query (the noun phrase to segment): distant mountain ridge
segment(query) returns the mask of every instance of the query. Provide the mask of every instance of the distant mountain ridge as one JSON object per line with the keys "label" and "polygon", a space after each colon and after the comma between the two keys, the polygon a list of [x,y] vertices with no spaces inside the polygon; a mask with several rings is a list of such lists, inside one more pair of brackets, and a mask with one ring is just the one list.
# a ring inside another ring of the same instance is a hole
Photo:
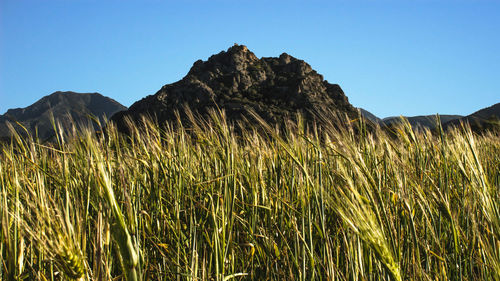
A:
{"label": "distant mountain ridge", "polygon": [[11,133],[7,126],[8,121],[20,132],[24,132],[14,121],[20,122],[32,134],[37,133],[39,138],[43,140],[53,135],[54,131],[50,120],[52,114],[56,120],[60,121],[64,129],[69,128],[70,124],[68,124],[69,116],[77,123],[82,122],[87,122],[89,116],[94,116],[100,118],[103,122],[103,115],[110,117],[118,111],[126,110],[127,108],[111,98],[106,97],[98,93],[78,93],[69,91],[65,92],[58,91],[42,98],[28,107],[23,108],[9,109],[4,115],[0,115],[0,138],[7,138],[11,136]]}
{"label": "distant mountain ridge", "polygon": [[[424,128],[433,129],[437,127],[437,122],[436,115],[420,115],[422,116],[405,117],[413,128]],[[442,125],[446,124],[447,122],[464,117],[460,115],[439,115],[440,120]],[[384,125],[390,126],[400,122],[400,117],[388,117],[381,120]]]}
{"label": "distant mountain ridge", "polygon": [[[413,117],[402,116],[407,119],[411,126],[415,128],[423,128],[434,129],[437,123],[436,120],[436,115],[423,115],[419,116],[411,116]],[[363,117],[373,122],[383,126],[391,126],[401,122],[401,116],[396,116],[383,118],[383,119],[376,116],[370,112],[362,108],[359,108]],[[442,125],[450,121],[463,117],[464,116],[458,115],[439,115]]]}
{"label": "distant mountain ridge", "polygon": [[148,96],[133,104],[127,111],[119,112],[112,117],[119,127],[126,130],[124,119],[128,116],[137,121],[142,115],[154,116],[160,123],[176,120],[175,110],[179,112],[181,119],[185,120],[184,106],[186,105],[196,113],[206,117],[210,108],[219,108],[226,112],[227,120],[234,121],[249,119],[248,110],[254,111],[271,125],[283,123],[287,118],[293,118],[296,112],[300,112],[304,114],[306,121],[314,118],[312,112],[328,110],[347,115],[353,118],[357,118],[357,111],[349,102],[339,85],[329,83],[308,64],[285,53],[277,57],[270,57],[258,58],[245,46],[236,44],[227,50],[212,56],[206,61],[199,60],[195,62],[186,76],[177,82],[163,86],[156,94]]}
{"label": "distant mountain ridge", "polygon": [[481,109],[471,114],[464,117],[458,119],[452,120],[444,124],[444,128],[447,129],[451,127],[459,125],[461,123],[469,123],[472,129],[475,131],[491,130],[500,131],[500,102],[489,107]]}
{"label": "distant mountain ridge", "polygon": [[[491,106],[479,110],[467,116],[457,115],[439,115],[442,127],[446,130],[458,126],[462,123],[467,123],[471,125],[472,130],[479,133],[487,130],[500,131],[500,102]],[[410,117],[404,116],[413,128],[420,128],[435,129],[437,124],[436,115],[422,115],[420,116],[414,116]],[[382,126],[387,126],[389,127],[401,122],[401,117],[387,117],[382,119],[362,108],[359,109],[363,117]]]}
{"label": "distant mountain ridge", "polygon": [[357,108],[359,109],[361,114],[364,118],[369,120],[375,123],[377,123],[381,122],[381,119],[367,110],[366,110],[362,108]]}

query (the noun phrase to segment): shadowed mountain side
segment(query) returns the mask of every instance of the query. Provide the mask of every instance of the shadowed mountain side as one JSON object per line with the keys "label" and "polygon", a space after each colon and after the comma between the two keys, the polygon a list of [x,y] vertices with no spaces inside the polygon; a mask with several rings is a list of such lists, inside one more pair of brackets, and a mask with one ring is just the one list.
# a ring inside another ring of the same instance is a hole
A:
{"label": "shadowed mountain side", "polygon": [[469,123],[472,129],[477,132],[488,130],[500,131],[500,102],[489,107],[480,110],[470,115],[463,117],[459,119],[453,120],[444,124],[444,128],[448,129],[449,127],[457,126],[461,123]]}
{"label": "shadowed mountain side", "polygon": [[98,117],[102,123],[104,121],[103,116],[109,117],[119,111],[126,110],[127,108],[114,100],[96,93],[56,92],[52,94],[44,97],[28,107],[24,108],[9,109],[4,115],[0,115],[0,138],[7,139],[12,135],[7,125],[9,121],[19,133],[25,132],[15,121],[20,123],[32,134],[37,134],[40,139],[46,139],[54,135],[54,130],[51,121],[51,115],[56,120],[60,122],[64,130],[70,128],[72,120],[77,124],[88,124],[90,116]]}
{"label": "shadowed mountain side", "polygon": [[360,110],[361,114],[364,118],[369,120],[373,122],[374,123],[380,123],[381,121],[381,119],[375,115],[368,111],[362,108],[357,108]]}
{"label": "shadowed mountain side", "polygon": [[[423,116],[405,117],[413,128],[425,128],[432,129],[436,128],[437,122],[436,115],[427,115]],[[401,122],[401,117],[388,117],[381,120],[382,125],[391,126]],[[462,117],[463,116],[457,115],[439,115],[442,125],[448,122]]]}
{"label": "shadowed mountain side", "polygon": [[188,107],[196,114],[207,116],[210,108],[219,108],[225,112],[228,120],[232,122],[248,119],[253,120],[247,111],[251,109],[271,125],[280,125],[287,119],[294,119],[296,112],[302,113],[307,121],[314,120],[314,112],[333,112],[346,114],[351,118],[357,118],[357,111],[349,102],[339,85],[329,83],[308,64],[285,53],[278,57],[258,58],[244,45],[236,45],[211,57],[207,61],[197,60],[186,76],[177,82],[163,86],[155,95],[150,95],[135,103],[126,111],[115,114],[111,119],[117,123],[119,130],[126,131],[125,119],[126,115],[137,122],[142,114],[152,116],[161,123],[178,119],[174,112],[178,111],[182,121],[189,121],[183,108]]}

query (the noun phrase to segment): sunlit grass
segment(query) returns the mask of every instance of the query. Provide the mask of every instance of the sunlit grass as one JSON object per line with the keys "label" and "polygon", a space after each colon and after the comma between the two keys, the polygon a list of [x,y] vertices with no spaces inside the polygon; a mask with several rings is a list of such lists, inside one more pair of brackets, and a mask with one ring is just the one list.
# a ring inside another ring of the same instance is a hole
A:
{"label": "sunlit grass", "polygon": [[337,128],[325,121],[322,128],[305,128],[301,121],[280,132],[261,122],[234,130],[220,114],[213,113],[210,121],[198,121],[187,129],[177,123],[159,127],[147,120],[132,126],[130,136],[120,135],[111,124],[97,136],[91,129],[80,129],[64,134],[60,131],[52,144],[43,144],[35,139],[15,136],[10,144],[3,144],[0,156],[1,280],[377,280],[500,280],[500,137],[494,134],[475,135],[466,127],[435,135],[427,131],[415,133],[406,121],[389,136],[382,129],[366,130],[362,123],[346,122],[345,128]]}

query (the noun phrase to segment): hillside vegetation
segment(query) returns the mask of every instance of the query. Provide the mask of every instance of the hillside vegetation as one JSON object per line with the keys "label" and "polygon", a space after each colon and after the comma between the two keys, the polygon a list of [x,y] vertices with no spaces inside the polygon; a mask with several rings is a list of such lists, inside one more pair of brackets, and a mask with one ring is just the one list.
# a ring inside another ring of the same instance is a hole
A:
{"label": "hillside vegetation", "polygon": [[500,280],[500,137],[493,134],[475,135],[466,127],[436,136],[425,130],[416,135],[408,123],[399,125],[391,138],[379,129],[369,134],[357,120],[344,128],[323,123],[324,130],[304,129],[300,120],[279,132],[262,122],[255,122],[255,130],[241,129],[235,134],[222,115],[212,112],[210,121],[192,121],[198,125],[187,129],[175,123],[160,128],[149,121],[130,126],[130,136],[120,135],[114,126],[109,125],[103,134],[95,134],[92,129],[77,131],[70,136],[59,132],[56,144],[50,145],[28,138],[14,137],[11,143],[3,146],[0,154],[1,280],[354,280]]}

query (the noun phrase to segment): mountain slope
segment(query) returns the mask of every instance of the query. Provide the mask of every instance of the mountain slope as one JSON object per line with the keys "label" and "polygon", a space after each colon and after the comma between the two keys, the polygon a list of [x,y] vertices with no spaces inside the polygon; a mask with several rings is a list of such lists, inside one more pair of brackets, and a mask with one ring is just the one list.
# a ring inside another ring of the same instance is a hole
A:
{"label": "mountain slope", "polygon": [[69,128],[69,115],[76,123],[87,122],[89,115],[101,118],[101,122],[104,115],[110,117],[115,113],[122,110],[126,110],[127,108],[114,100],[97,93],[56,92],[52,94],[44,97],[33,104],[25,108],[9,109],[4,115],[0,115],[0,138],[8,138],[11,134],[7,126],[7,121],[14,125],[18,132],[24,131],[14,122],[18,121],[32,134],[38,133],[38,137],[43,140],[53,135],[54,131],[51,122],[51,114],[57,120],[61,122],[64,129]]}
{"label": "mountain slope", "polygon": [[367,119],[373,122],[374,123],[378,123],[382,121],[380,118],[368,111],[362,108],[358,108],[360,111],[362,116]]}
{"label": "mountain slope", "polygon": [[229,121],[238,121],[249,117],[247,113],[249,109],[254,111],[270,124],[280,124],[285,120],[293,117],[296,112],[303,112],[307,120],[314,118],[310,112],[330,110],[346,114],[351,117],[357,116],[356,110],[349,102],[339,85],[329,83],[306,63],[285,53],[278,58],[274,57],[258,59],[246,46],[236,45],[211,57],[206,61],[199,60],[195,62],[189,72],[184,78],[177,82],[163,86],[155,95],[150,95],[135,103],[126,111],[115,114],[112,118],[121,129],[125,129],[124,116],[128,116],[137,121],[141,115],[155,116],[160,123],[176,120],[175,111],[179,111],[181,119],[185,121],[187,117],[183,110],[185,105],[195,112],[203,116],[207,114],[210,108],[217,107],[225,111]]}
{"label": "mountain slope", "polygon": [[[425,128],[432,129],[436,128],[436,124],[437,124],[435,115],[423,115],[421,116],[405,117],[414,129],[420,127]],[[442,125],[450,121],[458,119],[464,116],[456,115],[439,115]],[[400,122],[401,121],[400,117],[387,117],[382,120],[382,123],[387,126],[390,126]]]}
{"label": "mountain slope", "polygon": [[461,123],[469,123],[472,129],[477,132],[485,130],[500,130],[500,102],[489,107],[480,110],[474,113],[459,119],[453,120],[448,122],[443,126],[446,128],[459,125]]}

